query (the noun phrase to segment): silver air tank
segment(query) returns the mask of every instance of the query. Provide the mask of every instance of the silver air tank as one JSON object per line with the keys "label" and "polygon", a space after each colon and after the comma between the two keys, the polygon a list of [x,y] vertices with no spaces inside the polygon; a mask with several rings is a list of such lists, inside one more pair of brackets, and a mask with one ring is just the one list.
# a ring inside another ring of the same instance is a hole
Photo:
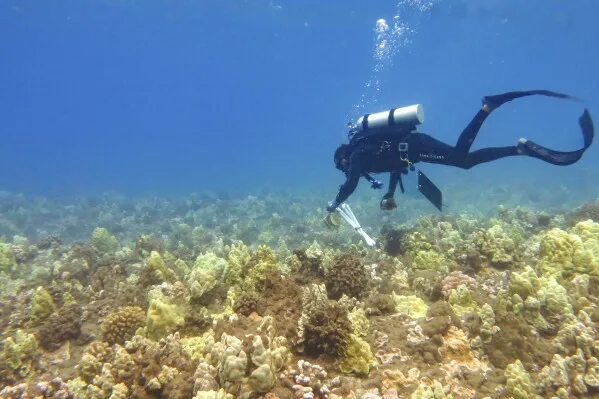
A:
{"label": "silver air tank", "polygon": [[421,104],[412,105],[400,108],[396,108],[389,110],[371,114],[367,114],[359,118],[356,124],[357,131],[377,130],[380,129],[391,128],[394,126],[408,128],[412,128],[424,122],[424,110]]}

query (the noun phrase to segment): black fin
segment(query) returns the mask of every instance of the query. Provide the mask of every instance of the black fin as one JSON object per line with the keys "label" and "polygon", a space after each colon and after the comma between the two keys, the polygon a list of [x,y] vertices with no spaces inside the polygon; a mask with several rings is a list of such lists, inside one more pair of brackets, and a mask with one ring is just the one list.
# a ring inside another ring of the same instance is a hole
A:
{"label": "black fin", "polygon": [[582,130],[584,145],[581,149],[574,151],[567,152],[552,150],[529,140],[523,143],[519,143],[518,146],[522,152],[529,156],[537,158],[549,163],[562,166],[570,165],[579,161],[582,156],[592,143],[594,138],[594,125],[588,109],[585,109],[583,113],[579,118],[579,124]]}
{"label": "black fin", "polygon": [[591,117],[590,112],[586,108],[583,113],[579,118],[579,124],[583,133],[584,143],[586,149],[592,144],[594,137],[594,124]]}
{"label": "black fin", "polygon": [[492,108],[496,108],[507,102],[512,101],[516,99],[528,96],[537,95],[541,95],[558,98],[565,99],[576,100],[580,101],[580,99],[569,95],[548,90],[529,90],[525,91],[514,91],[496,95],[486,96],[483,99],[483,103],[491,107]]}

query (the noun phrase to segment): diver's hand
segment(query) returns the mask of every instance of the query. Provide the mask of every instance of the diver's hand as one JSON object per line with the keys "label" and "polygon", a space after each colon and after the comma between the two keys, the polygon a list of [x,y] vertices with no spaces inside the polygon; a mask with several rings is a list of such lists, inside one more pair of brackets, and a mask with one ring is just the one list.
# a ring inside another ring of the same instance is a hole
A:
{"label": "diver's hand", "polygon": [[336,200],[333,200],[328,203],[326,208],[327,212],[331,213],[332,212],[340,205]]}
{"label": "diver's hand", "polygon": [[375,180],[373,182],[372,180],[371,188],[375,189],[379,189],[383,188],[383,184],[384,185],[381,181]]}
{"label": "diver's hand", "polygon": [[397,208],[397,205],[394,198],[392,197],[384,197],[380,202],[380,209],[389,211]]}

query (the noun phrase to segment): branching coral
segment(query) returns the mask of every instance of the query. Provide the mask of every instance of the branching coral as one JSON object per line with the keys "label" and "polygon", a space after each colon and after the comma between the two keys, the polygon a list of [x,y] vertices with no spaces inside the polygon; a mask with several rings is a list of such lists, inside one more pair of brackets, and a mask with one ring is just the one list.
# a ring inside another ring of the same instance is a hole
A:
{"label": "branching coral", "polygon": [[[4,387],[0,392],[0,398],[72,398],[73,394],[67,384],[62,379],[57,377],[49,381],[40,381],[33,385],[28,385],[23,383],[13,387]],[[117,399],[116,397],[112,399]]]}

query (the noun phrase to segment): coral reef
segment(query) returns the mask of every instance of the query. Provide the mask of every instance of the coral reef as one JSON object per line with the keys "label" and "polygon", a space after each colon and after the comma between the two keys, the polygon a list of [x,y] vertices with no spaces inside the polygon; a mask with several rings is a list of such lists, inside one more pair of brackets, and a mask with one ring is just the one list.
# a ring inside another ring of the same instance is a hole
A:
{"label": "coral reef", "polygon": [[[81,203],[80,214],[64,206],[65,219],[43,237],[14,227],[15,214],[0,215],[0,228],[9,233],[0,243],[0,325],[2,332],[0,358],[0,397],[95,398],[265,398],[369,399],[382,398],[581,398],[599,395],[599,225],[595,217],[596,202],[563,213],[502,206],[486,217],[476,212],[417,217],[406,208],[399,211],[414,216],[397,225],[386,218],[378,246],[369,249],[350,231],[325,229],[315,212],[298,203],[282,205],[270,195],[234,200],[225,196],[195,196],[180,202],[154,200],[104,207],[104,201]],[[357,204],[355,212],[367,212]]]}

